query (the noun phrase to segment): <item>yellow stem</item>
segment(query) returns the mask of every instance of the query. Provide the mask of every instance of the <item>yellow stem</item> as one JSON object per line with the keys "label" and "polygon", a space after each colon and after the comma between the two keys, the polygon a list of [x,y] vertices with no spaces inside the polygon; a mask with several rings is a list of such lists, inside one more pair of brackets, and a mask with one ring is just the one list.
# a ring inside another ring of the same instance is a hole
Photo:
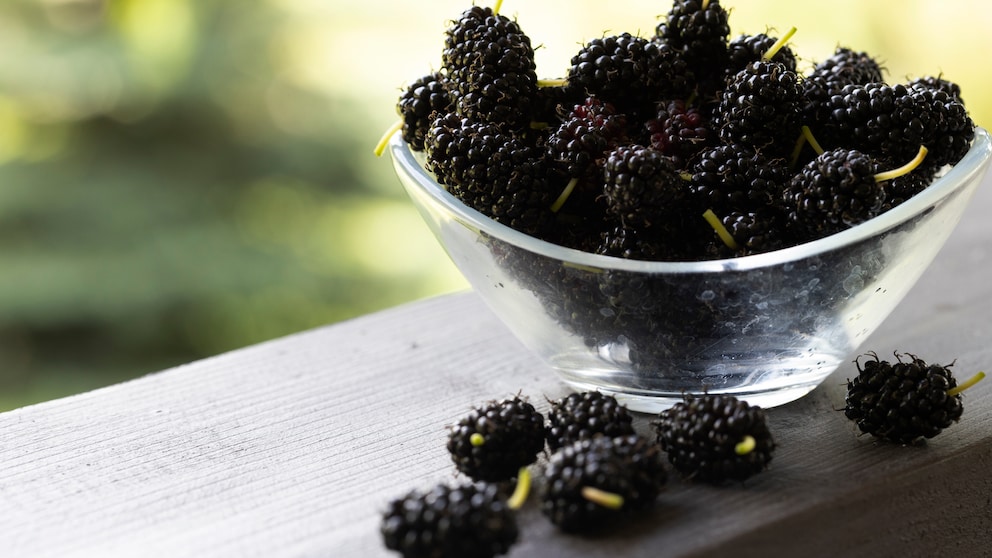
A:
{"label": "yellow stem", "polygon": [[775,42],[763,55],[762,59],[767,61],[773,58],[778,52],[792,37],[797,31],[797,27],[791,27],[789,31]]}
{"label": "yellow stem", "polygon": [[806,125],[802,125],[802,132],[805,137],[807,141],[817,154],[818,155],[822,154],[825,150],[823,148],[818,142],[813,135],[811,129]]}
{"label": "yellow stem", "polygon": [[948,390],[947,393],[950,396],[955,396],[979,382],[985,377],[985,372],[980,371],[964,382],[955,387]]}
{"label": "yellow stem", "polygon": [[503,0],[496,0],[492,9],[492,10],[494,14],[498,14],[501,8],[501,6],[503,2]]}
{"label": "yellow stem", "polygon": [[876,182],[880,182],[898,177],[907,174],[919,166],[925,158],[929,150],[925,146],[921,145],[917,155],[910,161],[901,167],[878,173],[874,175]]}
{"label": "yellow stem", "polygon": [[742,456],[747,454],[754,450],[756,446],[756,441],[754,437],[750,435],[746,435],[738,444],[736,444],[734,449],[736,454]]}
{"label": "yellow stem", "polygon": [[391,137],[403,127],[404,123],[402,119],[398,120],[384,133],[375,147],[374,153],[377,157],[382,155]]}
{"label": "yellow stem", "polygon": [[537,87],[561,87],[567,85],[567,79],[537,79]]}
{"label": "yellow stem", "polygon": [[790,162],[789,164],[790,168],[795,168],[803,149],[807,142],[807,138],[805,133],[800,133],[800,134],[796,142],[790,157]]}
{"label": "yellow stem", "polygon": [[531,484],[531,475],[528,467],[521,467],[519,471],[516,485],[514,491],[506,503],[510,509],[516,510],[521,508],[528,497]]}
{"label": "yellow stem", "polygon": [[710,0],[702,0],[701,7],[701,11],[705,11],[707,9]]}
{"label": "yellow stem", "polygon": [[581,489],[581,496],[589,501],[606,508],[616,510],[620,509],[624,504],[624,499],[622,495],[606,491],[593,487],[586,486]]}
{"label": "yellow stem", "polygon": [[727,247],[735,251],[739,249],[739,246],[721,221],[711,209],[707,209],[703,214],[703,218],[707,221]]}
{"label": "yellow stem", "polygon": [[571,178],[559,196],[551,206],[550,208],[552,212],[558,212],[573,192],[579,180],[578,178]]}

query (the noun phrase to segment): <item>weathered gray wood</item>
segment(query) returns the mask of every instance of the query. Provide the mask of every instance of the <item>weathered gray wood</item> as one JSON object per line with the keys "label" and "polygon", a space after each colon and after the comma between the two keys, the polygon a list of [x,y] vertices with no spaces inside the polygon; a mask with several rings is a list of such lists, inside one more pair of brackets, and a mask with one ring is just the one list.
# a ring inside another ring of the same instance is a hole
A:
{"label": "weathered gray wood", "polygon": [[[546,399],[562,396],[567,390],[505,330],[474,294],[464,293],[427,300],[226,354],[93,392],[0,414],[0,554],[7,556],[389,556],[378,535],[379,514],[385,503],[409,490],[457,479],[444,448],[445,428],[476,403],[521,392],[546,411]],[[513,558],[797,555],[988,556],[992,538],[992,382],[984,381],[967,392],[964,420],[919,448],[878,444],[859,434],[843,416],[844,381],[853,369],[840,371],[807,397],[768,413],[779,447],[769,470],[741,486],[706,487],[673,479],[653,510],[612,533],[595,537],[561,536],[540,516],[533,497],[521,513],[522,538],[511,554]],[[909,296],[864,346],[884,354],[903,349],[937,361],[956,359],[959,377],[992,365],[991,223],[992,193],[987,180],[951,241]],[[649,416],[637,423],[646,433]]]}

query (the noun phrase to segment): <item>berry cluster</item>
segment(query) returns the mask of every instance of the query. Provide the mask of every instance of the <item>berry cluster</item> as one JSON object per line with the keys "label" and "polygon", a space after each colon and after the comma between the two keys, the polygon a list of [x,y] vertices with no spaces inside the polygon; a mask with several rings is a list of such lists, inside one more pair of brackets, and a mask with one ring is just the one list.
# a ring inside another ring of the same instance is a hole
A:
{"label": "berry cluster", "polygon": [[[728,481],[742,482],[768,469],[776,447],[763,409],[729,394],[688,395],[650,421],[653,437],[637,433],[632,413],[612,395],[590,391],[576,392],[550,402],[546,416],[520,396],[490,402],[470,410],[448,429],[447,450],[457,470],[473,481],[457,485],[443,483],[425,491],[412,491],[386,504],[380,528],[385,546],[407,558],[494,557],[507,553],[520,537],[517,515],[530,490],[530,467],[536,464],[540,471],[539,511],[563,533],[591,532],[653,506],[669,478],[665,461],[687,481],[719,485]],[[907,444],[934,437],[963,416],[962,392],[985,377],[981,372],[958,385],[948,366],[928,364],[914,355],[897,355],[895,364],[880,360],[873,352],[855,361],[859,375],[848,383],[845,413],[864,432],[886,441]]]}
{"label": "berry cluster", "polygon": [[718,0],[677,0],[649,38],[623,32],[588,40],[574,55],[563,80],[538,80],[531,40],[517,22],[488,7],[472,6],[446,29],[441,68],[416,79],[402,92],[398,104],[403,136],[414,150],[425,150],[428,170],[466,204],[500,222],[536,237],[576,249],[626,258],[658,260],[702,260],[760,253],[817,239],[869,220],[924,189],[944,166],[956,163],[969,148],[975,129],[956,84],[936,76],[899,83],[887,83],[882,66],[869,54],[844,47],[804,72],[788,43],[795,29],[778,37],[767,32],[730,38],[729,13]]}
{"label": "berry cluster", "polygon": [[380,529],[387,548],[400,552],[404,557],[497,556],[506,553],[520,536],[515,512],[523,505],[530,487],[530,468],[543,454],[546,458],[539,466],[539,509],[543,515],[564,533],[589,532],[652,506],[669,480],[664,456],[687,479],[716,483],[731,480],[741,481],[765,469],[775,448],[761,410],[728,395],[695,397],[661,414],[654,425],[655,436],[646,436],[635,431],[633,414],[612,395],[593,391],[572,393],[550,403],[546,417],[520,396],[490,402],[472,409],[449,428],[447,450],[458,471],[473,481],[462,485],[440,484],[427,491],[412,491],[386,505]]}

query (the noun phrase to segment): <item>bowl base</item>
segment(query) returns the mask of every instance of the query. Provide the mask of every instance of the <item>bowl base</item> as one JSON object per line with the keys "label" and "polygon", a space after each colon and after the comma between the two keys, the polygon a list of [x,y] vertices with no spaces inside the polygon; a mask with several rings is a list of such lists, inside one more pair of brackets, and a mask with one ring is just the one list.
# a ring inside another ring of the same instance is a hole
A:
{"label": "bowl base", "polygon": [[[631,411],[648,414],[656,414],[671,407],[677,403],[683,401],[683,394],[653,394],[647,395],[635,392],[611,390],[598,385],[564,380],[565,384],[577,391],[597,391],[613,396]],[[750,404],[765,408],[769,408],[782,405],[801,398],[817,387],[818,383],[806,384],[783,387],[771,391],[765,390],[758,392],[724,391],[713,390],[708,393],[729,393]],[[702,390],[694,394],[703,394]]]}
{"label": "bowl base", "polygon": [[668,370],[667,374],[632,373],[610,365],[602,360],[595,364],[587,359],[565,359],[556,361],[556,371],[565,384],[578,391],[598,391],[612,395],[634,412],[656,413],[682,401],[685,395],[700,395],[706,393],[730,394],[753,405],[768,408],[782,405],[802,397],[814,389],[843,363],[846,352],[799,351],[771,354],[762,352],[728,355],[723,359],[677,365],[673,363],[661,364],[657,370]]}

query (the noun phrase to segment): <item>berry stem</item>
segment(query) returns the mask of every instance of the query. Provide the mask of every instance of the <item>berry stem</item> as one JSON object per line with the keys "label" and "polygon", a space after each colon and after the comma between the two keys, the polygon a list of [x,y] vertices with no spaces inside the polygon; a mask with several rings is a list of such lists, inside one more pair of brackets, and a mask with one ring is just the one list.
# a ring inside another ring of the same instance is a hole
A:
{"label": "berry stem", "polygon": [[702,0],[701,5],[701,11],[705,11],[707,9],[710,0]]}
{"label": "berry stem", "polygon": [[507,502],[508,507],[513,510],[517,510],[521,508],[526,500],[529,494],[531,483],[531,475],[528,467],[521,467],[518,473],[517,482],[513,492]]}
{"label": "berry stem", "polygon": [[382,155],[391,137],[403,127],[404,123],[402,119],[399,119],[390,126],[377,143],[374,150],[374,154],[378,157]]}
{"label": "berry stem", "polygon": [[707,209],[703,214],[703,218],[707,221],[727,247],[735,251],[739,249],[739,246],[735,240],[726,228],[721,221],[711,209]]}
{"label": "berry stem", "polygon": [[807,138],[806,134],[801,132],[798,137],[795,143],[794,147],[790,156],[789,167],[794,169],[797,164],[802,151],[807,142]]}
{"label": "berry stem", "polygon": [[907,174],[919,166],[925,158],[929,150],[925,146],[921,145],[917,155],[910,161],[901,167],[878,173],[874,175],[876,182],[880,182],[896,178],[903,175]]}
{"label": "berry stem", "polygon": [[620,509],[624,504],[624,500],[623,496],[618,494],[609,492],[601,489],[589,486],[584,486],[581,490],[582,497],[589,501],[606,508],[616,510]]}
{"label": "berry stem", "polygon": [[567,83],[567,79],[537,79],[537,87],[564,87]]}
{"label": "berry stem", "polygon": [[979,382],[985,377],[985,373],[981,371],[957,386],[948,390],[947,393],[948,396],[955,396]]}
{"label": "berry stem", "polygon": [[736,444],[734,450],[736,454],[741,456],[746,455],[754,450],[756,446],[756,441],[754,437],[750,435],[746,435],[740,442]]}
{"label": "berry stem", "polygon": [[785,45],[792,37],[797,32],[797,28],[793,26],[789,30],[789,31],[780,38],[763,54],[762,59],[766,61],[771,60]]}
{"label": "berry stem", "polygon": [[492,9],[492,10],[494,14],[498,14],[501,8],[501,6],[503,2],[503,0],[496,0]]}
{"label": "berry stem", "polygon": [[801,129],[802,133],[806,140],[818,155],[824,153],[824,149],[814,137],[811,130],[807,125],[803,125]]}
{"label": "berry stem", "polygon": [[484,445],[486,441],[483,435],[477,432],[471,434],[469,439],[470,443],[473,447],[479,447]]}
{"label": "berry stem", "polygon": [[578,178],[571,178],[554,203],[550,207],[551,211],[557,213],[568,199],[574,190],[579,180]]}

